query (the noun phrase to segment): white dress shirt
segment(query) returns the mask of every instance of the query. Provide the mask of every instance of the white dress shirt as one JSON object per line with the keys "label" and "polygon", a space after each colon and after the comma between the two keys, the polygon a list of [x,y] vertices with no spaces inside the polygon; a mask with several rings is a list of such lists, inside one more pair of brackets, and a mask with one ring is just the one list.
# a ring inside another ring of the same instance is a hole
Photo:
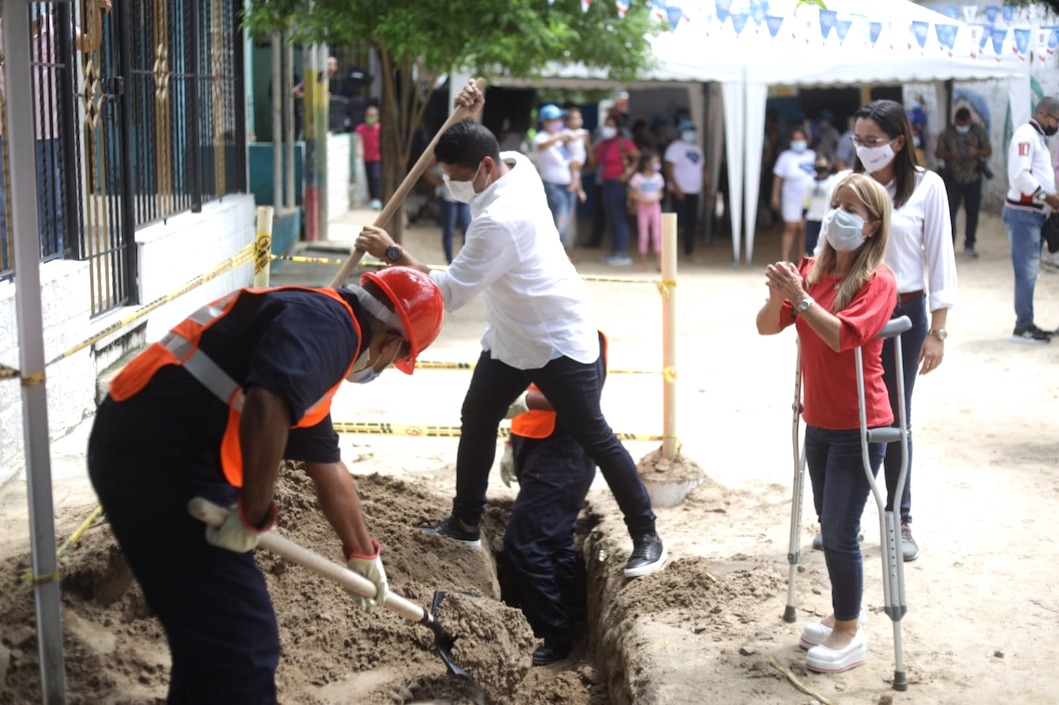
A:
{"label": "white dress shirt", "polygon": [[481,342],[492,358],[519,369],[536,369],[563,355],[583,364],[594,363],[599,355],[598,336],[592,318],[587,287],[565,253],[548,207],[540,177],[530,160],[518,152],[501,152],[501,158],[511,170],[481,192],[471,202],[472,220],[463,246],[447,271],[430,273],[442,292],[447,311],[458,310],[481,292],[485,301],[485,330]]}
{"label": "white dress shirt", "polygon": [[[951,308],[956,304],[957,276],[947,195],[942,178],[934,172],[916,167],[916,187],[904,205],[892,211],[889,243],[884,260],[895,276],[899,294],[925,290],[929,293],[928,310],[932,311],[944,308]],[[885,185],[892,200],[896,192],[896,179]]]}
{"label": "white dress shirt", "polygon": [[[894,274],[899,294],[928,291],[928,311],[955,307],[957,292],[957,277],[947,196],[943,179],[934,172],[916,166],[916,183],[914,191],[902,207],[891,211],[890,236],[884,261]],[[892,202],[896,192],[896,179],[885,185]],[[822,231],[813,256],[820,256],[826,233]],[[847,170],[837,173],[834,183],[834,187],[851,172]],[[835,197],[832,191],[829,202]]]}

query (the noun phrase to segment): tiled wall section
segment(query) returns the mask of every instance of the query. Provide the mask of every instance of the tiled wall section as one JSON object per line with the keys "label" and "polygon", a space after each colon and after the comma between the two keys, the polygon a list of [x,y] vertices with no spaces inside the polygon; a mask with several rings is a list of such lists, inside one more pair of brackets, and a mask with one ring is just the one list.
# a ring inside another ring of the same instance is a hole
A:
{"label": "tiled wall section", "polygon": [[[139,260],[140,301],[146,304],[172,292],[200,274],[206,272],[253,241],[256,228],[253,196],[235,195],[204,205],[202,213],[184,213],[136,232]],[[123,314],[128,315],[132,308],[90,321],[88,263],[71,261],[52,261],[40,267],[46,361],[55,358]],[[112,355],[98,358],[93,345],[47,368],[48,413],[51,438],[58,438],[92,414],[95,407],[96,379],[105,366],[113,363]],[[150,313],[145,332],[148,341],[154,341],[193,310],[231,290],[252,284],[252,264],[246,264],[197,288]],[[17,380],[0,381],[0,484],[24,470],[21,394]],[[0,282],[0,363],[18,368],[18,341],[14,283]]]}

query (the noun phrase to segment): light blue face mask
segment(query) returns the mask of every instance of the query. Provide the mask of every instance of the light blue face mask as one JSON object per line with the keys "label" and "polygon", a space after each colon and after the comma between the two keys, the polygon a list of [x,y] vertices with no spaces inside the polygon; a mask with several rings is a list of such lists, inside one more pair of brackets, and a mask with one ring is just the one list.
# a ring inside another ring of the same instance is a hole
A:
{"label": "light blue face mask", "polygon": [[838,252],[851,252],[857,250],[865,241],[863,230],[865,223],[864,219],[858,214],[834,208],[825,215],[821,228],[832,248]]}

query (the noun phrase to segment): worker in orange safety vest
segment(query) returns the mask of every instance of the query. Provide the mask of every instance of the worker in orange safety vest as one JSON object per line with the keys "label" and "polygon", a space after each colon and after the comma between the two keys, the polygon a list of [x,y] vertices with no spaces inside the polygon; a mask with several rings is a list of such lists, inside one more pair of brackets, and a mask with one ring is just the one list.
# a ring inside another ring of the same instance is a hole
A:
{"label": "worker in orange safety vest", "polygon": [[[359,287],[316,289],[297,287],[240,289],[199,309],[129,363],[113,382],[96,415],[88,448],[89,475],[115,536],[149,604],[165,628],[172,657],[168,703],[275,704],[275,673],[279,657],[278,628],[264,579],[250,552],[278,519],[273,494],[281,459],[304,460],[325,516],[339,538],[348,567],[376,585],[375,599],[360,598],[359,605],[371,610],[384,601],[388,587],[379,544],[365,526],[354,481],[341,459],[330,415],[331,400],[343,380],[367,383],[391,365],[411,375],[417,355],[434,341],[443,323],[443,300],[431,277],[407,267],[362,274]],[[222,526],[205,528],[187,513],[188,501],[196,495],[232,509]]]}

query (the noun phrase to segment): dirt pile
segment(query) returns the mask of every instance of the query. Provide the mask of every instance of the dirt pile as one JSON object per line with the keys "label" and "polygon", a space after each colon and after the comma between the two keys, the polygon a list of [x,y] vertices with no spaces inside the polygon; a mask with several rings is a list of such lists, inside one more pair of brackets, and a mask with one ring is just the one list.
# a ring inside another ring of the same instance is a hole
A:
{"label": "dirt pile", "polygon": [[[450,677],[435,649],[433,632],[381,609],[372,614],[359,609],[342,590],[310,572],[261,550],[255,555],[268,583],[278,617],[283,654],[277,676],[281,701],[303,703],[399,703],[438,697],[500,703],[519,700],[535,641],[521,612],[501,604],[492,554],[420,533],[415,527],[438,520],[439,509],[449,501],[394,478],[371,475],[357,479],[370,530],[380,539],[392,591],[428,608],[438,587],[450,591],[439,610],[439,620],[457,639],[452,656],[473,675],[469,683]],[[168,654],[162,629],[151,615],[104,521],[91,529],[63,560],[63,610],[68,687],[71,703],[156,703],[164,700],[168,678]],[[39,701],[40,695],[32,592],[3,595],[0,628],[0,705]],[[276,497],[280,512],[278,532],[325,556],[339,558],[338,542],[316,505],[313,484],[297,466],[282,468]],[[2,566],[5,579],[26,569],[25,556]],[[556,686],[569,692],[572,682],[592,681],[592,674],[567,678]],[[543,702],[586,702],[590,700],[559,698]],[[543,686],[540,677],[531,682],[536,690]]]}

